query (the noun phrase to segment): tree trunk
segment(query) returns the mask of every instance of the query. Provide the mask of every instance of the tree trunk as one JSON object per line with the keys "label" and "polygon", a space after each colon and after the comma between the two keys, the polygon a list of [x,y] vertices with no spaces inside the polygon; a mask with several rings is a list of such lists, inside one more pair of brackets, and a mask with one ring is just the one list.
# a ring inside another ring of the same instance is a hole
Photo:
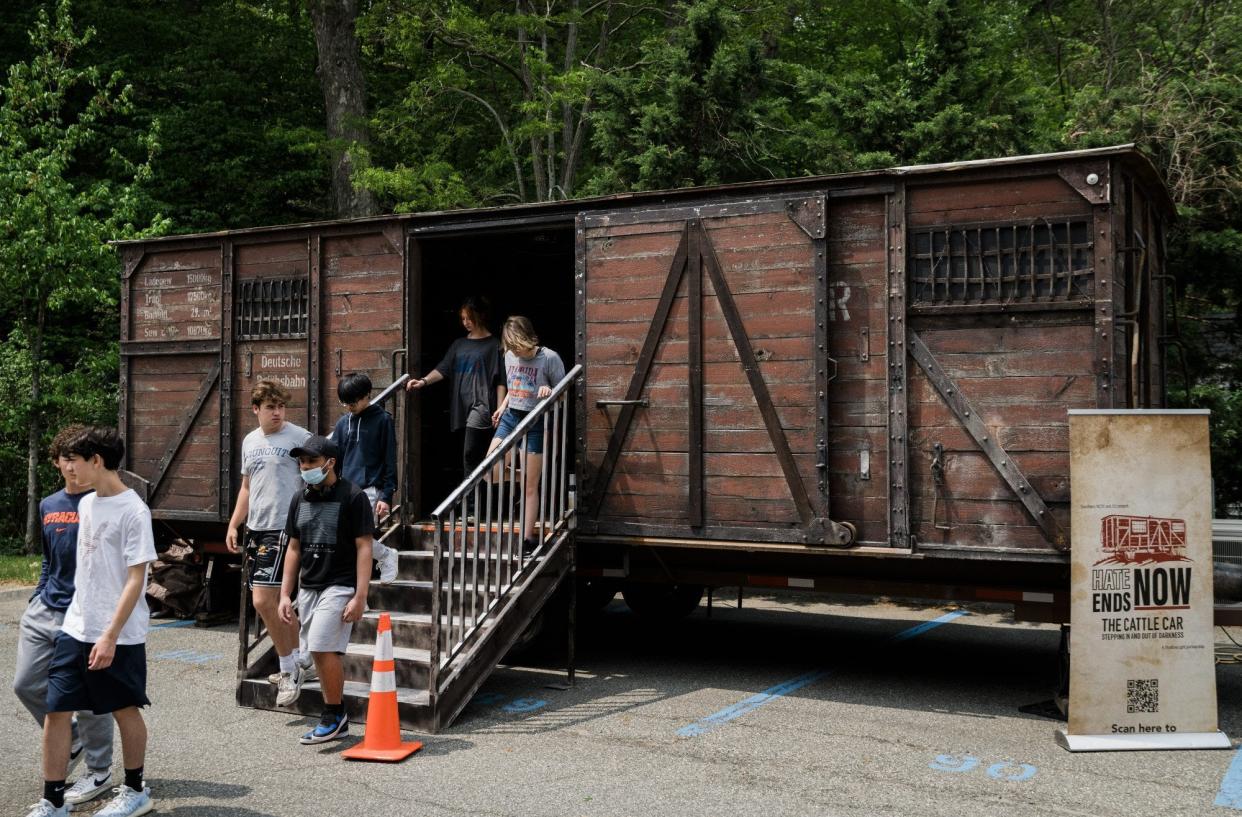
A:
{"label": "tree trunk", "polygon": [[27,506],[25,548],[28,555],[41,552],[42,544],[38,512],[40,496],[37,473],[41,444],[41,351],[46,313],[46,299],[40,294],[34,333],[30,340],[31,378],[31,407],[28,423]]}
{"label": "tree trunk", "polygon": [[[542,202],[549,200],[550,196],[544,159],[539,138],[535,132],[528,136],[535,186],[536,201]],[[525,100],[530,101],[534,95],[534,84],[527,58],[529,42],[525,28],[520,26],[517,31],[518,43],[518,53]],[[523,12],[522,0],[517,0],[516,11],[519,15]],[[552,157],[547,157],[547,161],[552,161]]]}
{"label": "tree trunk", "polygon": [[337,217],[352,217],[374,215],[379,211],[373,196],[368,190],[355,188],[352,181],[353,161],[348,149],[353,146],[368,147],[369,141],[366,119],[365,86],[360,64],[355,25],[358,14],[358,0],[308,0],[309,10],[313,24],[318,54],[317,72],[324,97],[328,137],[334,143],[331,150],[333,206]]}

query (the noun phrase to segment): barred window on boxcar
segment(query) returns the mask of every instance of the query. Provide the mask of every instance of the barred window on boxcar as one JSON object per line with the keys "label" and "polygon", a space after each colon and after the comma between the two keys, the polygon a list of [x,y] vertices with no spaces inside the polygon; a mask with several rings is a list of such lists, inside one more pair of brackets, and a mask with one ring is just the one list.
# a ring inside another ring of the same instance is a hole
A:
{"label": "barred window on boxcar", "polygon": [[1071,218],[1022,222],[942,226],[910,230],[908,243],[911,305],[938,306],[977,305],[983,307],[1022,303],[1088,303],[1093,297],[1092,237],[1087,220]]}
{"label": "barred window on boxcar", "polygon": [[309,317],[309,281],[304,278],[245,280],[240,282],[235,306],[236,322],[236,339],[240,341],[294,338],[303,338],[307,336]]}

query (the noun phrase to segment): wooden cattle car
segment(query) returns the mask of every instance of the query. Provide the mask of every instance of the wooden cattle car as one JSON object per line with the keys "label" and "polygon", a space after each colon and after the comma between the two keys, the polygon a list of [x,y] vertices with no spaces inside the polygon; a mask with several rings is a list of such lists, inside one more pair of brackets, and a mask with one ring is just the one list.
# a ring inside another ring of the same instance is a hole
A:
{"label": "wooden cattle car", "polygon": [[[577,488],[574,504],[577,574],[607,597],[619,587],[637,609],[674,613],[698,602],[703,587],[750,586],[1012,602],[1021,616],[1050,622],[1068,620],[1068,409],[1164,406],[1170,284],[1163,238],[1174,208],[1152,164],[1130,146],[468,211],[398,215],[119,243],[124,266],[120,424],[131,445],[127,468],[146,482],[153,514],[168,529],[200,541],[220,540],[237,489],[239,441],[254,426],[247,395],[258,378],[277,377],[294,393],[290,420],[326,432],[338,414],[334,383],[346,371],[365,371],[381,387],[403,372],[425,373],[460,332],[455,308],[466,293],[486,293],[502,313],[531,315],[545,343],[581,368],[566,429]],[[447,434],[445,388],[396,399],[407,549],[418,549],[417,525],[459,483],[458,457]]]}

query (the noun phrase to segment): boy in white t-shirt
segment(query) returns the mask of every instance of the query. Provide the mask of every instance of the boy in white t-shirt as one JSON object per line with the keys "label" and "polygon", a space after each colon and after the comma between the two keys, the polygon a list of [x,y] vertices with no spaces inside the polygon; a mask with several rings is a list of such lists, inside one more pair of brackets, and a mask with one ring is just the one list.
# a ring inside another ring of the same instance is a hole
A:
{"label": "boy in white t-shirt", "polygon": [[125,778],[114,799],[97,813],[101,817],[134,817],[152,810],[154,804],[142,778],[148,733],[139,707],[147,706],[145,641],[149,625],[149,611],[144,596],[148,565],[156,558],[150,512],[135,492],[125,486],[117,472],[125,451],[124,443],[114,428],[90,427],[65,445],[67,471],[80,486],[96,490],[80,500],[74,595],[67,610],[48,670],[47,714],[44,723],[44,795],[28,817],[64,817],[69,813],[63,797],[71,744],[71,720],[74,710],[89,710],[96,714],[112,713],[121,734]]}
{"label": "boy in white t-shirt", "polygon": [[[276,703],[280,706],[292,705],[299,697],[303,683],[311,678],[313,667],[310,656],[301,654],[297,627],[283,624],[277,612],[286,546],[283,531],[290,502],[302,485],[296,460],[289,456],[290,451],[308,438],[311,433],[286,419],[287,405],[291,398],[289,391],[277,381],[264,379],[258,382],[252,390],[252,409],[259,426],[245,436],[241,447],[242,481],[226,536],[226,546],[232,553],[240,553],[243,545],[248,553],[246,581],[251,589],[253,604],[271,638],[279,663],[278,672],[268,679],[278,685]],[[244,523],[245,537],[238,535]]]}

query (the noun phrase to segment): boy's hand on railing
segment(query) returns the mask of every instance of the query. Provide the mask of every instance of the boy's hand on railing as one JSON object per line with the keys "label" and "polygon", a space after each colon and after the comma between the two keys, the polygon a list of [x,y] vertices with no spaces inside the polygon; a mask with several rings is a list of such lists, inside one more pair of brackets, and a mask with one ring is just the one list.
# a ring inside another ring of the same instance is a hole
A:
{"label": "boy's hand on railing", "polygon": [[390,514],[390,505],[386,502],[378,500],[375,507],[377,521],[382,523]]}
{"label": "boy's hand on railing", "polygon": [[537,398],[542,399],[547,398],[551,393],[553,389],[549,386],[545,385],[539,388],[537,392]]}

